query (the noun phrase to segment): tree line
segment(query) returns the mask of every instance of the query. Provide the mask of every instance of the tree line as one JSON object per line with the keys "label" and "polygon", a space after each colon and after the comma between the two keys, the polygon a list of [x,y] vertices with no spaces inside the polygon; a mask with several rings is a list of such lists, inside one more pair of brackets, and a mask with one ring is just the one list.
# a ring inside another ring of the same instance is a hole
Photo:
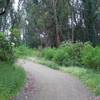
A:
{"label": "tree line", "polygon": [[[3,7],[0,5],[0,13],[2,16],[0,16],[0,30],[6,32],[7,37],[9,37],[9,30],[10,32],[10,40],[16,44],[17,45],[21,44],[19,43],[23,43],[26,45],[30,47],[36,47],[40,46],[47,47],[51,47],[55,46],[58,47],[62,41],[70,41],[74,42],[79,41],[84,42],[88,41],[92,42],[94,46],[100,43],[100,4],[99,0],[19,0],[18,7],[17,11],[15,11],[13,5],[14,1],[6,0],[7,1]],[[1,5],[1,2],[4,0],[0,0],[0,3]]]}

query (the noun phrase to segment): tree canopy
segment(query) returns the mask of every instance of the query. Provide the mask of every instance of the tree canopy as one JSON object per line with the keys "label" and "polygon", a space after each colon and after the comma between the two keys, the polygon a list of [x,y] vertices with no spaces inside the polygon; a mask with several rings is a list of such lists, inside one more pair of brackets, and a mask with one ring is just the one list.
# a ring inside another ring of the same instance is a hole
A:
{"label": "tree canopy", "polygon": [[[73,42],[80,41],[84,42],[89,41],[93,43],[93,45],[99,44],[100,42],[100,5],[99,0],[27,0],[19,0],[18,6],[18,10],[16,11],[14,10],[13,3],[15,2],[11,2],[10,0],[0,0],[0,15],[2,15],[4,16],[1,17],[0,20],[0,30],[4,30],[3,31],[18,29],[20,31],[22,38],[19,40],[22,41],[27,45],[31,47],[46,46],[59,46],[59,44],[63,41],[71,41]],[[7,13],[4,15],[3,14],[6,12],[7,9]],[[9,35],[7,32],[5,33]]]}

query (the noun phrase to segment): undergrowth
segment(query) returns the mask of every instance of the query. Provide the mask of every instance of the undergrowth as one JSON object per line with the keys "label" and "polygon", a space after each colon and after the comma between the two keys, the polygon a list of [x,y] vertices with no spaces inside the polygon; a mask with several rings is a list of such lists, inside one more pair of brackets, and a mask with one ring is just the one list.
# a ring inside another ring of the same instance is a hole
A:
{"label": "undergrowth", "polygon": [[12,97],[16,95],[20,90],[23,85],[24,85],[26,77],[26,75],[23,69],[17,66],[13,65],[9,63],[5,63],[1,62],[3,63],[0,62],[0,100],[8,100]]}

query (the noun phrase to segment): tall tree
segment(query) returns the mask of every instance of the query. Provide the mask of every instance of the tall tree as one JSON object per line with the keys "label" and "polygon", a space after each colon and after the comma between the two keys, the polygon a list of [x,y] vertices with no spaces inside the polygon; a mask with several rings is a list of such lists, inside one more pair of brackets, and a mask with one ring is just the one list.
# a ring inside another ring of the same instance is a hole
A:
{"label": "tall tree", "polygon": [[89,36],[88,40],[91,41],[95,46],[96,42],[96,35],[97,35],[95,26],[97,17],[96,10],[97,12],[97,1],[99,0],[83,0],[84,10],[84,18],[86,27],[88,34],[88,38]]}

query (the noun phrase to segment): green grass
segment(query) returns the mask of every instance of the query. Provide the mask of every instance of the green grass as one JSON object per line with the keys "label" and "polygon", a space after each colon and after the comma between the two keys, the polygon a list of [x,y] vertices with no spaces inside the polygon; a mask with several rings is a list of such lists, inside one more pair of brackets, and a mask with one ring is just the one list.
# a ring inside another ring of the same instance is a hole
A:
{"label": "green grass", "polygon": [[79,67],[61,67],[60,71],[61,70],[65,72],[65,73],[69,73],[79,78],[82,82],[86,84],[87,88],[88,86],[90,90],[91,89],[96,95],[100,95],[100,71],[98,71],[98,72],[93,70]]}
{"label": "green grass", "polygon": [[17,66],[11,64],[5,63],[1,63],[0,61],[0,100],[10,100],[8,99],[14,96],[18,93],[19,90],[20,92],[21,87],[24,85],[26,77],[26,75],[24,71],[24,70]]}

